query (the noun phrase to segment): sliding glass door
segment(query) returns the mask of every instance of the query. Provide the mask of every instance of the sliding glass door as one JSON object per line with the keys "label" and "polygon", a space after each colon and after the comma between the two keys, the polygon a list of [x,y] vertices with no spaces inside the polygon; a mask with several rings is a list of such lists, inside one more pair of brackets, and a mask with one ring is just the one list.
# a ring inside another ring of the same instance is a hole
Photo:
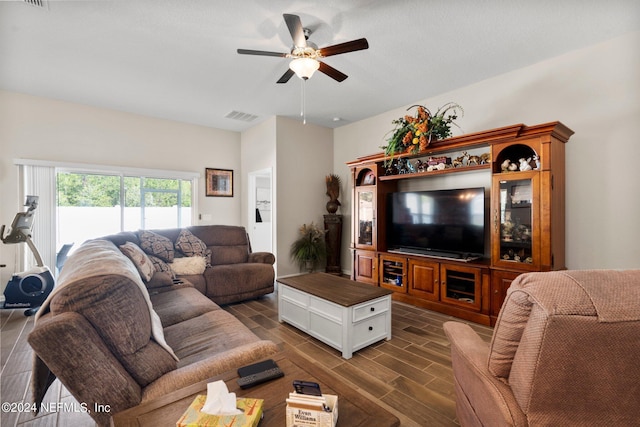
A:
{"label": "sliding glass door", "polygon": [[126,176],[122,174],[89,173],[68,171],[59,171],[56,175],[57,207],[57,247],[70,243],[80,244],[88,239],[116,233],[126,230],[151,229],[191,226],[192,184],[191,180],[137,176]]}

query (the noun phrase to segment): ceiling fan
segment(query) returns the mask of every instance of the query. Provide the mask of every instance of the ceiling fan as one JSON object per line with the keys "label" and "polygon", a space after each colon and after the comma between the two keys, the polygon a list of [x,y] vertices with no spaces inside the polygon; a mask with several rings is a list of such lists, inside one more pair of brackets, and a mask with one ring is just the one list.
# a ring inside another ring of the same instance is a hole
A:
{"label": "ceiling fan", "polygon": [[309,79],[317,69],[318,70],[339,82],[343,81],[349,76],[319,60],[321,59],[330,56],[361,50],[368,49],[368,44],[367,39],[363,38],[330,46],[319,48],[313,43],[308,41],[311,31],[303,27],[299,16],[291,14],[282,14],[291,35],[294,44],[289,53],[285,53],[255,50],[241,49],[236,50],[240,54],[281,57],[286,58],[292,58],[288,69],[276,83],[286,83],[295,74],[303,80]]}

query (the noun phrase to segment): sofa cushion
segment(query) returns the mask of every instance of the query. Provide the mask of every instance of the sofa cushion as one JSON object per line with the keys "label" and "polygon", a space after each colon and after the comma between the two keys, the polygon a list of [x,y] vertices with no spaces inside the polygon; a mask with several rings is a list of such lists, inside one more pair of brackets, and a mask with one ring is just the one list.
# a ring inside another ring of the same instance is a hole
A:
{"label": "sofa cushion", "polygon": [[199,316],[209,311],[220,310],[219,306],[201,293],[196,289],[192,287],[182,287],[166,292],[155,294],[150,296],[154,309],[160,318],[164,328]]}
{"label": "sofa cushion", "polygon": [[201,256],[192,256],[188,257],[174,258],[173,262],[169,264],[173,272],[177,275],[192,275],[203,274],[205,270],[207,263],[206,259]]}
{"label": "sofa cushion", "polygon": [[139,233],[140,247],[148,254],[153,255],[167,262],[172,262],[175,254],[173,242],[168,238],[157,233],[147,230],[140,230]]}
{"label": "sofa cushion", "polygon": [[249,256],[249,244],[247,235],[244,227],[234,226],[215,225],[213,226],[193,226],[188,228],[193,234],[204,242],[211,251],[211,265],[246,263]]}
{"label": "sofa cushion", "polygon": [[[217,301],[216,297],[229,296],[235,296],[241,293],[250,293],[264,288],[266,284],[273,286],[275,272],[272,266],[265,264],[257,264],[247,263],[245,264],[217,265],[207,268],[204,274],[206,279],[207,289],[207,295]],[[242,289],[238,289],[238,283],[242,283]],[[227,303],[227,300],[221,300],[217,303]]]}
{"label": "sofa cushion", "polygon": [[128,242],[118,247],[131,260],[139,272],[141,277],[145,282],[149,282],[155,272],[155,268],[152,262],[142,249],[132,242]]}
{"label": "sofa cushion", "polygon": [[150,281],[146,285],[149,290],[160,288],[169,287],[174,285],[174,278],[172,274],[163,272],[155,272]]}
{"label": "sofa cushion", "polygon": [[180,359],[177,367],[184,367],[209,357],[213,354],[218,354],[243,345],[257,342],[261,340],[238,319],[226,311],[220,309],[207,312],[199,316],[165,328],[165,334],[167,341],[172,347]]}

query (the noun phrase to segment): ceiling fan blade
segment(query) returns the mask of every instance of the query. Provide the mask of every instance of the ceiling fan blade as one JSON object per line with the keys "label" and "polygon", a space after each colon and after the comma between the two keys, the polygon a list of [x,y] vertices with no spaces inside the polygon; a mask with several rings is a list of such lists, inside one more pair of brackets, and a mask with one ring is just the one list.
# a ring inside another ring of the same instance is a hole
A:
{"label": "ceiling fan blade", "polygon": [[322,57],[326,57],[354,51],[368,49],[369,46],[366,38],[362,38],[355,40],[351,41],[330,46],[319,49],[319,52]]}
{"label": "ceiling fan blade", "polygon": [[294,46],[299,47],[306,47],[307,45],[302,24],[299,16],[290,14],[283,14],[283,16],[288,28],[294,43]]}
{"label": "ceiling fan blade", "polygon": [[244,49],[237,49],[237,53],[240,54],[255,55],[264,56],[285,57],[286,57],[290,54],[288,53],[273,52],[267,51],[254,50]]}
{"label": "ceiling fan blade", "polygon": [[287,70],[281,77],[277,82],[278,83],[287,83],[294,74],[295,74],[293,70],[289,69],[287,69]]}
{"label": "ceiling fan blade", "polygon": [[345,80],[348,76],[345,74],[330,66],[325,63],[320,61],[319,64],[319,71],[325,74],[339,82],[341,82]]}

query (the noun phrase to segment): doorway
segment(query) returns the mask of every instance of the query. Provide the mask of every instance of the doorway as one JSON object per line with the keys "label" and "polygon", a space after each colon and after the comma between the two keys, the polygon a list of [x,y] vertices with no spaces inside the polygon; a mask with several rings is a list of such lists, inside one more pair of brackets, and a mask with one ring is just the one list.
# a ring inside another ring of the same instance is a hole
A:
{"label": "doorway", "polygon": [[252,250],[255,252],[273,252],[273,234],[272,236],[273,222],[272,181],[272,170],[269,168],[248,173],[249,181],[248,205],[249,209],[248,216],[248,230],[250,238]]}

